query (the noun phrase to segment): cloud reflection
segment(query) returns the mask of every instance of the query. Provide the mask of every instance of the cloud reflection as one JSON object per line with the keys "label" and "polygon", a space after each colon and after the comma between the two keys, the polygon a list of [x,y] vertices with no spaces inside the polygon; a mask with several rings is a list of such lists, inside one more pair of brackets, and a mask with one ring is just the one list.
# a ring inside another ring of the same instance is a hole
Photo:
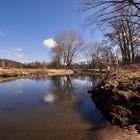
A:
{"label": "cloud reflection", "polygon": [[45,102],[49,103],[53,103],[55,101],[56,97],[56,96],[51,93],[47,94],[49,95],[44,96],[44,98],[43,98]]}
{"label": "cloud reflection", "polygon": [[18,94],[22,94],[23,92],[23,85],[24,87],[23,83],[19,82],[20,83],[16,83],[16,84],[12,86],[12,91],[11,89],[13,95],[14,93],[15,95]]}

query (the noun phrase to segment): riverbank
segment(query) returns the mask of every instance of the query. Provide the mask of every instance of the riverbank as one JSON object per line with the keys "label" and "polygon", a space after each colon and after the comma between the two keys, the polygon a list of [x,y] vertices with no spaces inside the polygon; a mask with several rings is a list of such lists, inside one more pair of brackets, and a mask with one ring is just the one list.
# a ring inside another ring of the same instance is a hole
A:
{"label": "riverbank", "polygon": [[57,76],[68,75],[74,74],[74,71],[70,70],[60,69],[1,69],[0,72],[0,82],[2,82],[12,80],[16,78],[28,78],[39,75],[53,76]]}
{"label": "riverbank", "polygon": [[134,72],[130,70],[119,70],[119,72],[115,72],[110,74],[102,83],[92,90],[90,91],[92,99],[93,99],[96,105],[110,122],[113,124],[120,125],[121,127],[128,126],[134,126],[138,133],[140,133],[140,72]]}

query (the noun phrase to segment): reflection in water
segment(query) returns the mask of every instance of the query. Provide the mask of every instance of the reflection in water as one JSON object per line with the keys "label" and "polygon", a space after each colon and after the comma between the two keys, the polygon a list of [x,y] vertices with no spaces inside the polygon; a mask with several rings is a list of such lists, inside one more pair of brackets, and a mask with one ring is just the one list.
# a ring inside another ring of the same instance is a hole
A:
{"label": "reflection in water", "polygon": [[55,100],[55,96],[51,94],[53,93],[48,93],[47,95],[43,97],[45,102],[50,103],[48,102],[53,103]]}
{"label": "reflection in water", "polygon": [[97,110],[96,106],[86,91],[94,86],[100,81],[99,78],[91,75],[74,75],[72,76],[58,76],[47,78],[43,76],[30,79],[23,79],[6,83],[0,84],[0,139],[5,140],[33,140],[31,139],[43,140],[98,140],[96,139],[102,140],[101,136],[101,132],[106,133],[106,134],[110,131],[115,130],[107,124],[105,120],[101,113]]}
{"label": "reflection in water", "polygon": [[22,88],[23,84],[22,86],[22,83],[17,83],[16,85],[12,87],[11,92],[12,90],[12,94],[22,94],[23,93]]}

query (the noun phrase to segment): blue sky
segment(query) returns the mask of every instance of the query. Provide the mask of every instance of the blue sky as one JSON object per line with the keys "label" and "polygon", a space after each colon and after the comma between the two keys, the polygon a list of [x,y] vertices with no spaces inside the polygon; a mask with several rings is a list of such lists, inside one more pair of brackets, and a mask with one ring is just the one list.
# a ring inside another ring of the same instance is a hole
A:
{"label": "blue sky", "polygon": [[44,39],[53,38],[61,32],[66,31],[73,30],[81,33],[83,37],[86,41],[97,41],[101,39],[100,31],[96,31],[93,36],[89,30],[85,31],[82,25],[83,23],[83,19],[81,14],[78,10],[80,6],[80,0],[0,0],[0,58],[4,58],[11,59],[23,62],[29,62],[37,60],[41,61],[44,60],[48,61],[50,54],[50,48],[45,47],[43,44]]}

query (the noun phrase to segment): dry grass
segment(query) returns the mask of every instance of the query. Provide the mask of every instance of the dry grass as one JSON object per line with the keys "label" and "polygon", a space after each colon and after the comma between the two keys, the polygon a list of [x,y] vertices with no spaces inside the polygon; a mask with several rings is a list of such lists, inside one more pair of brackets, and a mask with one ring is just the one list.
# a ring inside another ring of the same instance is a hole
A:
{"label": "dry grass", "polygon": [[6,78],[9,77],[16,77],[25,76],[29,76],[35,74],[45,74],[49,76],[60,75],[69,75],[74,73],[75,72],[71,70],[59,69],[3,69],[1,70],[0,71],[0,77]]}
{"label": "dry grass", "polygon": [[132,124],[140,124],[140,104],[139,106],[140,100],[140,71],[123,70],[120,70],[113,73],[111,73],[109,78],[104,80],[102,84],[103,85],[100,85],[92,91],[92,97],[99,109],[101,110],[108,120],[114,124],[118,124],[121,126],[126,126]]}

